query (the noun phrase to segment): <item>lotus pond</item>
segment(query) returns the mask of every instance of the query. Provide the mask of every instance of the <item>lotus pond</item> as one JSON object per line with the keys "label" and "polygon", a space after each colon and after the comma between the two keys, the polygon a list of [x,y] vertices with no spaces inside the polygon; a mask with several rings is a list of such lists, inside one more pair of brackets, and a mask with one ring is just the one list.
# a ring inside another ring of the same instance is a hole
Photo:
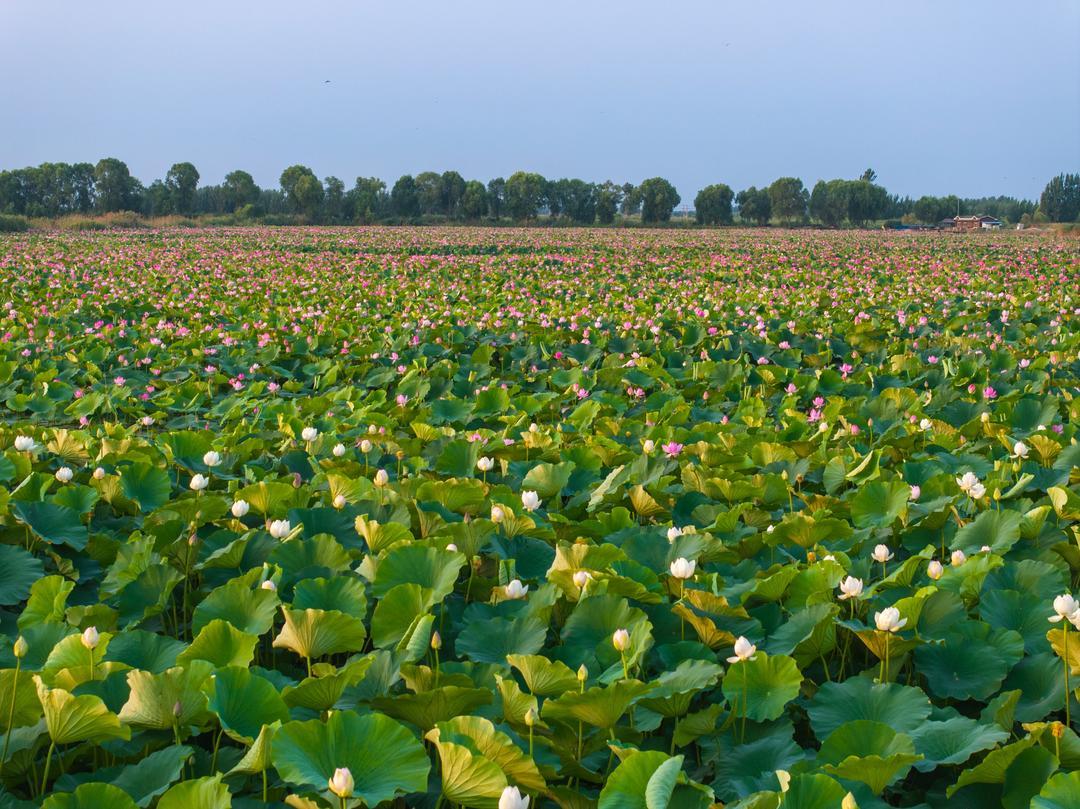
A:
{"label": "lotus pond", "polygon": [[0,807],[218,809],[228,806],[623,809],[1080,806],[1080,603],[1074,602],[1080,571],[1080,244],[1048,235],[425,229],[249,230],[13,235],[0,240]]}

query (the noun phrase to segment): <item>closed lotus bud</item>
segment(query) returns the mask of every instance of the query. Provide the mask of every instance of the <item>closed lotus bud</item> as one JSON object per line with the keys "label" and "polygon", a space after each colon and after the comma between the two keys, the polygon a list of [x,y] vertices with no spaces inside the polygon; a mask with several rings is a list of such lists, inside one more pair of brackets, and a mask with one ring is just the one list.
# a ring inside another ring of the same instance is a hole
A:
{"label": "closed lotus bud", "polygon": [[374,484],[378,487],[385,487],[389,481],[388,473],[384,469],[379,469],[374,476]]}
{"label": "closed lotus bud", "polygon": [[841,809],[859,809],[858,804],[852,792],[848,792],[842,800],[841,803]]}
{"label": "closed lotus bud", "polygon": [[268,579],[260,584],[261,589],[272,591],[272,592],[277,590],[277,586],[273,581]]}
{"label": "closed lotus bud", "polygon": [[191,479],[189,486],[193,491],[199,492],[207,488],[209,484],[209,479],[200,474],[195,474]]}
{"label": "closed lotus bud", "polygon": [[362,453],[366,454],[371,452],[373,448],[373,445],[371,441],[367,439],[365,439],[360,442],[360,449]]}
{"label": "closed lotus bud", "polygon": [[178,717],[182,715],[183,711],[183,706],[181,701],[177,700],[174,704],[172,709],[174,716]]}
{"label": "closed lotus bud", "polygon": [[525,585],[518,579],[513,579],[506,585],[504,589],[506,597],[511,600],[524,599],[527,595],[529,587]]}
{"label": "closed lotus bud", "polygon": [[485,456],[479,458],[477,461],[477,467],[480,471],[485,472],[490,471],[494,465],[494,459],[490,457]]}
{"label": "closed lotus bud", "polygon": [[496,505],[492,507],[490,517],[491,521],[497,524],[502,523],[505,519],[505,513],[502,507]]}
{"label": "closed lotus bud", "polygon": [[573,583],[580,589],[584,589],[584,588],[592,577],[588,571],[580,570],[573,573]]}
{"label": "closed lotus bud", "polygon": [[100,637],[98,630],[93,625],[84,630],[81,636],[81,642],[84,647],[92,651],[98,645]]}
{"label": "closed lotus bud", "polygon": [[250,504],[246,501],[242,499],[238,499],[231,505],[231,512],[234,517],[241,518],[250,512]]}
{"label": "closed lotus bud", "polygon": [[815,563],[817,558],[815,551],[807,551],[807,563],[811,564]]}
{"label": "closed lotus bud", "polygon": [[353,776],[348,768],[337,768],[328,783],[330,791],[340,798],[347,798],[352,796],[355,785]]}
{"label": "closed lotus bud", "polygon": [[1065,725],[1059,721],[1053,721],[1050,726],[1052,735],[1055,739],[1060,739],[1064,737]]}
{"label": "closed lotus bud", "polygon": [[445,550],[452,552],[457,552],[459,547],[454,543],[448,543]]}
{"label": "closed lotus bud", "polygon": [[271,536],[278,539],[282,539],[290,533],[292,529],[290,522],[287,520],[275,520],[270,523],[269,532]]}
{"label": "closed lotus bud", "polygon": [[333,447],[332,452],[333,456],[339,458],[345,455],[346,451],[346,447],[342,443],[338,443]]}
{"label": "closed lotus bud", "polygon": [[581,682],[585,682],[588,678],[588,671],[587,667],[582,663],[577,670],[577,679]]}
{"label": "closed lotus bud", "polygon": [[94,480],[102,480],[106,475],[105,469],[99,466],[94,470],[93,475]]}
{"label": "closed lotus bud", "polygon": [[15,642],[13,646],[13,652],[15,657],[21,659],[28,653],[28,644],[24,637],[20,635]]}
{"label": "closed lotus bud", "polygon": [[927,573],[930,578],[935,581],[941,578],[944,569],[942,563],[936,560],[932,560],[928,566]]}
{"label": "closed lotus bud", "polygon": [[530,800],[528,796],[523,796],[517,787],[507,786],[502,791],[498,804],[498,809],[528,809]]}
{"label": "closed lotus bud", "polygon": [[334,497],[333,504],[334,508],[339,509],[344,508],[347,502],[343,494],[339,494]]}
{"label": "closed lotus bud", "polygon": [[966,560],[966,556],[960,549],[952,552],[950,559],[951,565],[955,567],[963,564]]}
{"label": "closed lotus bud", "polygon": [[442,648],[442,641],[440,633],[436,631],[431,635],[430,645],[432,649],[437,651]]}
{"label": "closed lotus bud", "polygon": [[620,628],[613,633],[612,642],[615,649],[622,652],[628,649],[630,645],[630,637],[629,632],[625,629]]}
{"label": "closed lotus bud", "polygon": [[690,560],[681,557],[670,563],[669,571],[672,576],[677,579],[684,580],[692,578],[694,575],[696,567],[696,561]]}
{"label": "closed lotus bud", "polygon": [[521,495],[522,505],[525,510],[529,512],[533,512],[539,508],[541,501],[536,491],[524,491]]}
{"label": "closed lotus bud", "polygon": [[525,724],[530,727],[533,727],[537,722],[539,718],[538,714],[535,708],[530,707],[526,712],[524,718]]}
{"label": "closed lotus bud", "polygon": [[643,452],[646,454],[651,454],[655,449],[655,441],[651,439],[646,439],[643,443]]}

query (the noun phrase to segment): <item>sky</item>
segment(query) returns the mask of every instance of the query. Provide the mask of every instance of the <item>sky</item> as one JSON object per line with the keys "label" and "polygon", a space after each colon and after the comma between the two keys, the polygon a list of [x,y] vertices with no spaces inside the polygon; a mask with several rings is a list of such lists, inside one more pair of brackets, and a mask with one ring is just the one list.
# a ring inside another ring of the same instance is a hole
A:
{"label": "sky", "polygon": [[771,2],[551,0],[533,4],[506,0],[188,0],[172,3],[137,0],[0,0],[0,168],[120,157],[144,183],[163,177],[172,162],[192,161],[206,183],[217,183],[232,169],[246,169],[264,187],[274,187],[283,168],[297,162],[352,184],[356,176],[377,176],[391,183],[402,174],[455,169],[468,179],[487,179],[525,169],[545,176],[638,182],[653,175],[671,179],[687,204],[701,186],[720,181],[738,189],[796,175],[810,187],[819,178],[855,178],[870,166],[893,194],[1037,197],[1050,176],[1080,169],[1080,4],[1073,0],[960,3],[920,0],[886,3],[869,0],[775,0]]}

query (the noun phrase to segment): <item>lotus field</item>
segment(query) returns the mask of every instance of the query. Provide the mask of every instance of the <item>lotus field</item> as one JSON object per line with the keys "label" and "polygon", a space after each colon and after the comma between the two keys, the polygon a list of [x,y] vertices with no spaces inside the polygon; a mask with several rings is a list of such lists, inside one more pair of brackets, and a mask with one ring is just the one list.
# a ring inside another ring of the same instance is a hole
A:
{"label": "lotus field", "polygon": [[11,235],[0,241],[0,732],[0,807],[214,809],[230,806],[629,809],[1080,806],[1080,445],[1080,250],[1075,239],[1014,234],[932,235],[763,231],[447,229],[271,229]]}

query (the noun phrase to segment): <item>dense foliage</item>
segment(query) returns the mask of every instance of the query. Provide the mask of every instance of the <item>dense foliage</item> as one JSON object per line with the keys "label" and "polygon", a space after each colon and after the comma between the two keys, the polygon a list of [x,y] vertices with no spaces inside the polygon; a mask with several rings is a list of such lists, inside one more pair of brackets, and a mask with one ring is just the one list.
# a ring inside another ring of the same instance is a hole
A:
{"label": "dense foliage", "polygon": [[1079,805],[1080,611],[1072,600],[1080,572],[1080,305],[1078,245],[1045,237],[725,232],[456,229],[257,230],[4,236],[0,242],[2,290],[0,474],[0,807],[95,807],[396,806],[535,807],[808,809],[818,807]]}

